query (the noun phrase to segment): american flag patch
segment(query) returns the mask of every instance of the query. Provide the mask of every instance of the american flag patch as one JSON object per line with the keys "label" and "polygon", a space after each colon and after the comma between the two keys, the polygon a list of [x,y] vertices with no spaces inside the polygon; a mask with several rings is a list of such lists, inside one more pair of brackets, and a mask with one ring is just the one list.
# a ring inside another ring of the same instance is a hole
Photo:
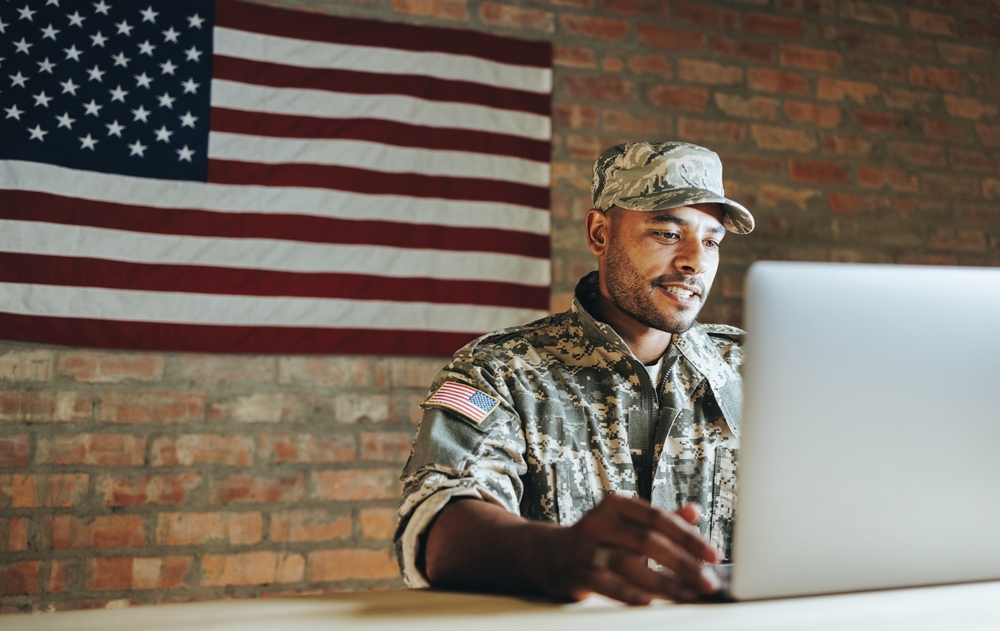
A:
{"label": "american flag patch", "polygon": [[435,405],[455,411],[478,424],[488,416],[499,404],[498,400],[478,390],[462,384],[448,381],[444,383],[425,403],[425,405]]}

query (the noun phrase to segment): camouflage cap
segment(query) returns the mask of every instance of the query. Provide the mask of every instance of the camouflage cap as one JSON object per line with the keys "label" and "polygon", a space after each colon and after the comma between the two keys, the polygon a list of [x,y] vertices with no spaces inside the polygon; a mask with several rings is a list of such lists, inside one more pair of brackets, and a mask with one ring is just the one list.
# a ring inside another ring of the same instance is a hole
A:
{"label": "camouflage cap", "polygon": [[615,205],[627,209],[644,211],[661,210],[701,203],[717,203],[723,206],[724,213],[723,224],[728,231],[740,234],[750,233],[754,227],[753,215],[743,206],[725,197],[722,179],[722,165],[719,156],[706,148],[683,142],[633,142],[615,146],[605,151],[595,163],[592,190],[594,207],[604,211]]}

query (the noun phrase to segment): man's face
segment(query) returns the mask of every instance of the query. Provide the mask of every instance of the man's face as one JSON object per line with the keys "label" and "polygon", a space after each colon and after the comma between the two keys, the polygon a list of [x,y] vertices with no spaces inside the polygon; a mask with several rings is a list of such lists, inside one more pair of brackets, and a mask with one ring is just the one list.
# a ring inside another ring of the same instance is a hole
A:
{"label": "man's face", "polygon": [[709,293],[719,265],[719,245],[726,232],[722,224],[722,213],[717,204],[702,204],[659,211],[634,211],[613,207],[607,214],[610,224],[608,234],[609,239],[603,260],[605,285],[612,302],[623,314],[648,327],[672,333],[681,333],[691,328]]}

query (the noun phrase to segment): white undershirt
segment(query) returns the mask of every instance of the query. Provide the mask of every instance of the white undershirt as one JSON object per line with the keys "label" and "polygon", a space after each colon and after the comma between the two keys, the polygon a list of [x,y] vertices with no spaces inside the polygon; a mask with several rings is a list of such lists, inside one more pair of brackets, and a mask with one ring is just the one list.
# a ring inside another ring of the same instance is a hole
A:
{"label": "white undershirt", "polygon": [[664,358],[666,354],[665,352],[656,362],[650,365],[643,365],[649,374],[654,388],[655,389],[658,384],[660,375],[662,371]]}

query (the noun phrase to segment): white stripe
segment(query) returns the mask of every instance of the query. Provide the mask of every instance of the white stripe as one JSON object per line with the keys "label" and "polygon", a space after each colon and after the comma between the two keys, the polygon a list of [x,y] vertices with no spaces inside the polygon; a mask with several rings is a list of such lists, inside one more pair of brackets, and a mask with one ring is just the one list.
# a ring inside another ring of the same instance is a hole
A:
{"label": "white stripe", "polygon": [[514,255],[477,252],[458,252],[365,245],[335,245],[261,239],[234,239],[151,234],[89,227],[14,220],[0,220],[0,251],[19,253],[92,258],[137,263],[210,266],[245,269],[259,269],[292,272],[318,272],[363,274],[404,278],[430,278],[514,282],[527,285],[544,286],[549,285],[549,260]]}
{"label": "white stripe", "polygon": [[447,151],[401,147],[366,141],[345,140],[273,138],[218,132],[210,132],[209,158],[244,161],[251,155],[256,162],[271,164],[319,164],[352,167],[390,173],[412,173],[430,176],[445,176],[492,179],[545,187],[549,186],[549,168],[547,163],[516,158],[459,151]]}
{"label": "white stripe", "polygon": [[322,189],[210,184],[150,179],[83,171],[33,162],[0,161],[0,188],[54,194],[101,202],[161,208],[185,208],[227,213],[259,213],[275,215],[291,214],[343,219],[380,220],[406,223],[502,229],[548,235],[550,223],[549,211],[501,203],[420,198],[394,195],[369,195]]}
{"label": "white stripe", "polygon": [[516,65],[486,60],[470,56],[436,52],[405,51],[389,48],[336,44],[301,40],[236,30],[223,27],[214,27],[214,54],[303,67],[339,69],[388,74],[420,75],[452,80],[468,81],[498,87],[515,89],[547,94],[552,88],[552,74],[550,69]]}
{"label": "white stripe", "polygon": [[302,298],[230,296],[6,283],[0,283],[0,311],[25,315],[184,324],[244,326],[269,326],[413,330],[481,333],[519,324],[547,315],[543,311],[482,306]]}
{"label": "white stripe", "polygon": [[430,101],[408,96],[379,94],[375,95],[354,94],[295,88],[278,88],[253,85],[218,79],[212,79],[211,105],[239,110],[312,117],[355,119],[361,117],[434,127],[452,128],[505,134],[547,141],[551,136],[551,122],[548,116],[461,103]]}

